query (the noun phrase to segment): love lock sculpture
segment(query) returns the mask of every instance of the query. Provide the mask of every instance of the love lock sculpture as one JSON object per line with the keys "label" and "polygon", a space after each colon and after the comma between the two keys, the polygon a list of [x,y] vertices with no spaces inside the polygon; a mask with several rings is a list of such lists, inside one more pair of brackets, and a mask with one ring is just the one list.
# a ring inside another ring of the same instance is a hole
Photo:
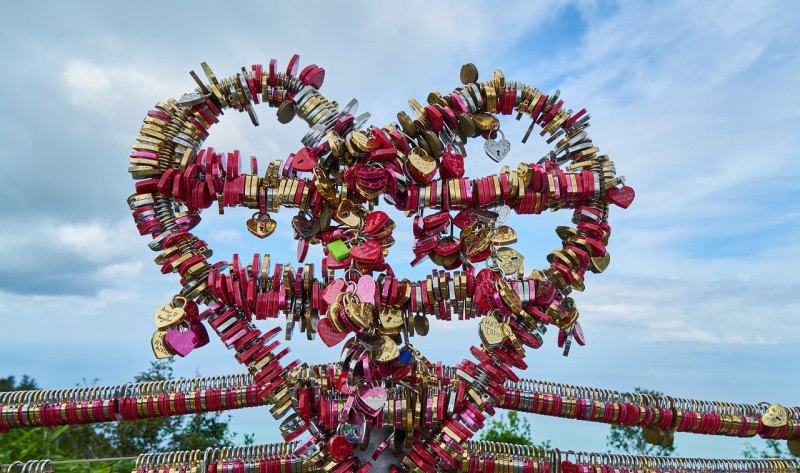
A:
{"label": "love lock sculpture", "polygon": [[[513,368],[525,369],[525,347],[540,348],[547,324],[559,328],[558,343],[566,356],[573,341],[583,346],[584,337],[571,291],[583,291],[585,272],[601,273],[608,265],[609,205],[630,206],[635,194],[616,173],[613,162],[594,145],[587,134],[589,114],[565,108],[557,90],[549,95],[495,71],[491,79],[480,83],[473,64],[461,67],[461,85],[449,94],[429,93],[426,105],[409,99],[412,115],[398,112],[396,124],[364,127],[370,114],[358,115],[355,99],[343,107],[319,94],[326,72],[314,64],[300,70],[297,54],[280,73],[274,59],[219,80],[204,62],[205,82],[192,72],[197,88],[178,99],[159,103],[146,116],[129,161],[137,192],[128,199],[139,233],[149,236],[162,272],[181,275],[181,292],[156,312],[152,346],[155,357],[183,356],[209,342],[205,321],[249,371],[276,420],[286,441],[300,440],[295,452],[307,465],[329,472],[368,471],[374,461],[395,460],[382,452],[390,446],[401,458],[388,471],[448,471],[463,457],[464,445],[483,425],[503,395],[503,382],[519,380]],[[246,112],[259,125],[253,106],[261,101],[275,107],[281,124],[298,116],[311,126],[299,150],[282,161],[271,161],[261,177],[255,156],[249,160],[249,173],[243,172],[240,152],[220,153],[201,145],[226,109]],[[272,262],[269,254],[211,263],[211,248],[190,231],[200,222],[200,211],[217,204],[220,214],[226,207],[245,206],[256,211],[245,225],[254,236],[266,239],[277,227],[270,214],[283,206],[300,209],[292,221],[300,266]],[[537,125],[554,149],[537,163],[504,166],[497,174],[476,179],[464,177],[465,144],[469,138],[483,137],[486,156],[500,163],[512,147],[501,130],[498,114],[530,119],[524,143]],[[574,225],[555,228],[563,246],[547,255],[548,266],[524,273],[522,255],[510,246],[518,240],[516,230],[503,224],[511,211],[525,215],[572,208]],[[430,315],[442,320],[480,318],[479,343],[452,373],[425,358],[410,342],[410,337],[428,333]],[[386,259],[397,223],[376,207],[381,198],[412,219],[414,266],[426,260],[441,268],[419,282],[398,277]],[[263,332],[252,321],[286,316],[285,339],[290,339],[295,327],[311,341],[318,336],[328,348],[344,343],[337,368],[309,367],[299,361],[283,362],[289,349],[278,346],[279,327]],[[324,257],[318,266],[304,262],[310,244],[323,245]],[[447,396],[420,396],[430,383],[450,386]],[[342,409],[322,398],[334,395],[345,399]]]}

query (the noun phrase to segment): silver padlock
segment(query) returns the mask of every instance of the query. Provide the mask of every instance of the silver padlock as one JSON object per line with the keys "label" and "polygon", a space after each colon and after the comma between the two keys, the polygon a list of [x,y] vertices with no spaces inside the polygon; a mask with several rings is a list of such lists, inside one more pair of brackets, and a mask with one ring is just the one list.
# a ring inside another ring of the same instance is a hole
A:
{"label": "silver padlock", "polygon": [[511,144],[508,140],[506,140],[503,132],[499,129],[496,131],[502,136],[500,140],[489,139],[484,144],[484,150],[489,157],[496,162],[502,161],[510,152]]}

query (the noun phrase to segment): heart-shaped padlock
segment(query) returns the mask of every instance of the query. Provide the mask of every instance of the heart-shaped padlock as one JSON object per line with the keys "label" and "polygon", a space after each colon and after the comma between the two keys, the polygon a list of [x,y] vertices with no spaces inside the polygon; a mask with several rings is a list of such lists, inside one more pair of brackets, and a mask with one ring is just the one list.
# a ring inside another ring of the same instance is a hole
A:
{"label": "heart-shaped padlock", "polygon": [[495,131],[500,134],[501,138],[500,140],[490,139],[486,140],[484,144],[484,151],[493,161],[498,162],[502,161],[509,153],[511,148],[511,143],[505,139],[504,133],[499,129]]}
{"label": "heart-shaped padlock", "polygon": [[259,238],[265,238],[271,235],[275,230],[277,225],[275,221],[271,219],[268,214],[255,213],[251,218],[247,220],[246,225],[247,228],[250,233]]}
{"label": "heart-shaped padlock", "polygon": [[193,350],[200,345],[197,333],[187,328],[186,330],[174,329],[169,330],[164,337],[163,341],[165,346],[173,353],[183,357],[187,355]]}

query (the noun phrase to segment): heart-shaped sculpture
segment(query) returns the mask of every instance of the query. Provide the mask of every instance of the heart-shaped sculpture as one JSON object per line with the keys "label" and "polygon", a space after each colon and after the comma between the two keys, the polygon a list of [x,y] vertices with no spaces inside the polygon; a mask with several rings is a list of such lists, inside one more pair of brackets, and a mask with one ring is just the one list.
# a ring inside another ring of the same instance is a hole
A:
{"label": "heart-shaped sculpture", "polygon": [[[467,64],[464,84],[448,94],[430,93],[427,106],[410,99],[411,113],[399,112],[396,124],[364,128],[369,114],[356,115],[358,103],[354,100],[342,107],[319,93],[326,71],[314,64],[301,69],[296,55],[282,73],[274,60],[220,79],[203,63],[207,81],[192,73],[198,89],[176,101],[160,102],[148,113],[132,152],[129,170],[136,181],[135,192],[128,200],[139,233],[152,236],[151,246],[163,273],[179,273],[182,285],[181,298],[192,311],[188,330],[156,331],[151,342],[156,356],[184,355],[206,342],[204,320],[253,375],[259,393],[277,419],[298,408],[280,427],[286,440],[307,436],[294,451],[313,468],[331,471],[368,467],[353,456],[355,443],[361,443],[382,412],[395,414],[394,449],[406,448],[402,462],[413,471],[449,470],[456,464],[453,456],[493,412],[504,382],[516,378],[511,368],[524,368],[525,347],[539,348],[545,324],[552,323],[582,344],[583,336],[571,290],[583,290],[586,271],[602,272],[608,264],[608,203],[628,207],[635,197],[631,187],[615,188],[614,166],[588,139],[585,109],[573,114],[557,96],[506,78],[497,70],[489,81],[477,82],[477,68]],[[284,252],[211,263],[209,245],[192,233],[204,208],[248,207],[256,212],[245,225],[255,237],[266,238],[277,228],[269,213],[289,206],[299,211],[291,220],[300,260],[304,260],[311,245],[322,246],[321,267],[270,261]],[[278,108],[278,118],[283,124],[298,116],[310,126],[299,151],[259,172],[256,158],[251,159],[249,172],[243,172],[239,152],[221,153],[201,146],[224,110],[244,111],[258,124],[254,106],[259,100]],[[469,350],[475,361],[465,359],[442,385],[454,390],[435,423],[427,422],[421,401],[407,391],[401,404],[388,396],[387,385],[400,392],[441,373],[411,344],[411,336],[428,334],[430,316],[443,320],[483,317],[478,330],[482,344]],[[515,113],[530,122],[528,134],[538,125],[556,148],[538,163],[521,163],[515,170],[505,166],[496,174],[473,179],[463,176],[467,140],[483,135],[485,153],[497,163],[508,155],[511,147],[496,116]],[[563,208],[572,208],[575,226],[556,229],[563,245],[546,258],[550,265],[524,274],[522,254],[510,247],[519,235],[504,223],[510,214],[531,215]],[[279,348],[277,327],[262,333],[253,322],[285,315],[287,340],[298,326],[310,341],[318,336],[327,347],[343,344],[336,368],[312,369],[299,361],[283,362],[288,349]],[[380,198],[413,218],[413,265],[429,260],[440,268],[418,281],[398,277],[385,257],[394,243],[395,224],[386,212],[374,209]],[[180,307],[166,305],[155,319],[160,329],[180,324]],[[331,412],[308,398],[313,391],[328,399],[345,396],[344,408]],[[207,305],[199,314],[193,302]]]}

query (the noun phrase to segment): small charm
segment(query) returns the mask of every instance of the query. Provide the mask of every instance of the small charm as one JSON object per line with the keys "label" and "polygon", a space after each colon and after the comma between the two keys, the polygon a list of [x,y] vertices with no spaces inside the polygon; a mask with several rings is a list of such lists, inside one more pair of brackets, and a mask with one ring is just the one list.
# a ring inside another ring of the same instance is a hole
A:
{"label": "small charm", "polygon": [[504,325],[493,316],[486,316],[481,321],[479,328],[479,334],[482,340],[487,346],[492,347],[500,346],[506,339],[506,337],[502,329]]}
{"label": "small charm", "polygon": [[190,330],[171,329],[164,335],[163,342],[164,346],[172,353],[176,354],[181,357],[185,357],[193,350],[201,344],[197,334]]}
{"label": "small charm", "polygon": [[171,358],[173,354],[165,345],[164,340],[166,332],[158,330],[151,336],[151,345],[152,351],[156,359],[162,359]]}
{"label": "small charm", "polygon": [[277,224],[268,214],[257,213],[247,220],[246,225],[249,232],[259,238],[265,238],[272,234],[276,228]]}
{"label": "small charm", "polygon": [[179,104],[188,107],[190,107],[204,103],[207,97],[203,94],[198,92],[184,93],[178,101]]}
{"label": "small charm", "polygon": [[507,247],[502,247],[496,250],[496,259],[501,269],[508,275],[510,275],[518,271],[522,267],[524,258],[523,255],[513,248]]}
{"label": "small charm", "polygon": [[629,186],[623,186],[621,187],[613,187],[609,189],[606,194],[610,202],[624,209],[628,208],[635,198],[635,192],[633,188]]}
{"label": "small charm", "polygon": [[503,132],[499,129],[496,131],[502,136],[500,140],[489,139],[484,144],[484,150],[489,157],[496,162],[502,161],[510,152],[511,144],[508,140],[506,140]]}
{"label": "small charm", "polygon": [[775,403],[770,405],[765,413],[761,417],[762,423],[766,426],[772,428],[777,428],[785,426],[788,422],[788,410],[780,404]]}

